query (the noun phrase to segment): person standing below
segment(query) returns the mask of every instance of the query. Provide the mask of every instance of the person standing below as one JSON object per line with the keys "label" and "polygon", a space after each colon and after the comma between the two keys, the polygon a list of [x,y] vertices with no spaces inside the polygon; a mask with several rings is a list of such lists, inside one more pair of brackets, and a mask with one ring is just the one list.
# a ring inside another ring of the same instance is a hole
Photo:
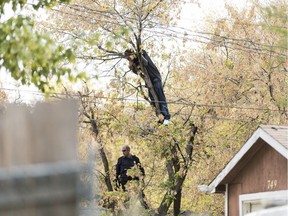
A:
{"label": "person standing below", "polygon": [[[169,113],[165,95],[163,90],[162,79],[159,71],[145,50],[142,50],[141,59],[142,62],[144,67],[146,68],[149,78],[150,79],[159,102],[161,113],[164,117],[163,125],[168,125],[171,117]],[[138,75],[138,71],[141,71],[140,62],[134,51],[131,49],[126,49],[124,53],[125,58],[129,61],[129,67],[134,73]],[[151,101],[153,106],[155,107],[155,100],[152,95],[150,91],[148,91],[149,95]],[[140,76],[145,80],[145,76],[143,72],[139,72]]]}
{"label": "person standing below", "polygon": [[140,176],[129,176],[127,173],[127,171],[133,167],[135,164],[139,169],[141,173],[143,179],[144,175],[145,177],[145,172],[143,167],[142,167],[139,159],[136,155],[132,155],[130,152],[130,148],[128,145],[124,145],[123,147],[122,145],[122,150],[123,156],[119,157],[116,166],[116,179],[120,184],[123,190],[126,191],[125,185],[126,185],[128,181],[133,180],[140,180]]}
{"label": "person standing below", "polygon": [[[141,165],[140,161],[138,157],[130,153],[130,148],[128,145],[124,145],[123,147],[122,145],[122,150],[123,156],[119,157],[116,166],[116,181],[120,183],[121,186],[123,191],[126,191],[125,185],[126,185],[128,181],[134,180],[138,181],[141,180],[142,175],[142,181],[143,180],[145,176],[145,172],[143,167]],[[145,199],[145,196],[143,191],[142,188],[139,192],[139,197],[141,205],[146,209],[150,209]],[[135,166],[135,164],[140,171],[141,175],[141,176],[136,175],[132,176],[128,175],[128,170]]]}

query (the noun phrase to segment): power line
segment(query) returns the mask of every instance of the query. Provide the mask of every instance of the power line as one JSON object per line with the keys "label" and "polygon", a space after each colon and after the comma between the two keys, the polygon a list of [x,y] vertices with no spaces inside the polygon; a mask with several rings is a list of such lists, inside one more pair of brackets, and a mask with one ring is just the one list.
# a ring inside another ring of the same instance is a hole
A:
{"label": "power line", "polygon": [[[83,13],[86,15],[84,18],[88,19],[86,20],[90,20],[92,19],[96,20],[94,17],[88,16],[85,14],[89,14],[94,15],[96,14],[102,17],[106,18],[106,21],[105,19],[101,20],[100,18],[96,17],[98,21],[107,22],[107,18],[109,18],[114,21],[115,21],[115,16],[119,16],[119,13],[118,13],[114,11],[105,11],[97,9],[89,8],[84,5],[71,4],[67,5],[66,4],[66,9],[70,9],[70,10],[78,12],[78,14],[71,12],[67,12],[63,10],[53,8],[51,9],[59,13],[63,13],[67,15],[76,16],[81,16],[83,17]],[[260,26],[261,27],[265,24],[257,23],[240,23],[240,21],[227,18],[219,18],[215,20],[205,20],[205,22],[212,23],[216,23],[226,21],[234,22],[232,23],[235,25]],[[125,17],[125,19],[131,22],[138,22],[139,20],[135,18],[129,17]],[[285,26],[281,26],[269,25],[269,27],[271,27],[283,29],[287,29],[287,27]],[[159,23],[158,22],[154,22],[151,20],[149,20],[149,23],[159,25]],[[189,18],[182,18],[182,20],[187,20],[193,22],[193,20]],[[120,22],[112,22],[116,25],[120,25]],[[183,27],[178,27],[181,28],[186,29]],[[186,30],[188,30],[187,27]]]}
{"label": "power line", "polygon": [[[257,107],[249,107],[233,106],[229,105],[209,104],[199,104],[192,102],[185,102],[181,101],[177,100],[179,101],[167,101],[168,104],[175,104],[188,106],[195,107],[205,107],[216,108],[231,109],[252,110],[256,110],[276,112],[283,112],[284,110],[273,109]],[[89,101],[86,101],[90,103],[95,103],[95,100],[90,100],[91,99],[103,99],[109,101],[115,101],[113,100],[119,101],[123,101],[142,102],[146,102],[148,101],[144,99],[132,98],[120,97],[110,98],[112,97],[98,96],[84,95],[81,97],[87,98],[89,98]],[[23,90],[7,88],[0,88],[0,90],[7,91],[12,91],[25,92],[25,93],[44,97],[44,94],[41,93],[36,91],[28,90]],[[55,92],[51,93],[47,93],[48,95],[53,96],[68,96],[68,94],[64,93],[60,93]],[[69,96],[76,97],[80,97],[78,94],[69,94]],[[152,101],[155,102],[161,103],[163,101]]]}
{"label": "power line", "polygon": [[[237,41],[242,40],[245,42],[253,43],[254,45],[256,44],[260,46],[265,46],[271,48],[271,47],[278,48],[287,49],[287,47],[283,47],[271,45],[262,44],[255,42],[250,41],[243,39],[236,39],[218,35],[208,32],[201,32],[193,31],[190,29],[182,27],[176,26],[171,26],[168,29],[167,26],[159,25],[159,23],[154,22],[150,20],[149,21],[150,24],[154,24],[156,28],[163,28],[165,31],[165,33],[161,32],[157,32],[159,33],[167,36],[167,31],[173,32],[179,34],[183,33],[184,32],[175,31],[171,28],[177,28],[183,30],[181,31],[185,31],[186,35],[188,35],[196,37],[197,35],[194,34],[198,34],[198,36],[202,34],[215,35],[213,36],[221,37],[222,39],[239,40]],[[85,11],[81,11],[80,8],[83,10],[84,8],[89,11],[92,12],[90,11],[94,12],[92,14],[98,13],[100,15],[105,17],[106,16],[111,19],[112,25],[121,26],[125,26],[125,23],[123,23],[115,22],[115,18],[111,18],[112,15],[107,14],[102,11],[95,10],[90,8],[85,8],[85,6],[77,5],[69,5],[67,6],[71,8],[69,9],[75,10],[79,12],[79,9],[83,14],[84,12]],[[98,22],[108,23],[109,21],[106,19],[96,18],[85,15],[87,16],[83,17],[87,20],[86,21],[94,20]],[[77,14],[66,12],[59,10],[56,12],[62,13],[73,16],[82,17],[84,16],[81,14]],[[126,18],[132,22],[134,22],[138,20],[134,19],[128,17],[129,18]],[[261,24],[251,23],[248,24],[251,25],[261,26]],[[148,31],[156,33],[155,30],[151,29],[145,29]],[[239,23],[235,23],[233,24],[243,25],[247,25],[247,23],[243,24]],[[221,19],[221,21],[225,20],[226,21],[230,19]],[[113,13],[113,17],[118,14]],[[276,27],[281,28],[278,26],[273,26],[271,27]],[[72,8],[76,6],[78,8]],[[215,21],[216,24],[219,21]],[[288,29],[284,27],[280,27],[286,29]],[[187,32],[191,32],[192,33],[187,33]]]}
{"label": "power line", "polygon": [[[198,43],[218,45],[221,43],[225,42],[225,46],[231,49],[249,52],[262,53],[260,54],[270,55],[287,56],[283,53],[280,53],[270,49],[272,48],[278,48],[287,50],[287,47],[282,47],[273,45],[261,44],[251,40],[244,39],[230,38],[231,37],[217,35],[213,33],[207,32],[201,32],[193,31],[190,29],[185,28],[176,26],[171,26],[168,28],[150,20],[149,21],[150,24],[154,24],[156,29],[150,28],[146,29],[146,31],[152,33],[156,35],[160,35],[177,38],[178,39],[188,39]],[[89,8],[84,7],[86,6],[80,5],[67,5],[67,7],[81,13],[70,13],[62,10],[54,9],[59,13],[63,13],[72,16],[80,17],[86,21],[90,21],[93,20],[98,23],[110,23],[110,24],[123,27],[127,25],[127,23],[123,23],[115,22],[115,18],[110,18],[111,14],[101,11],[96,10]],[[86,14],[84,16],[83,14],[85,11],[93,14],[97,13],[103,17],[106,17],[106,19],[96,18],[90,16]],[[164,32],[157,32],[156,28],[161,29],[161,28],[165,30]],[[136,20],[128,17],[127,19],[133,22],[138,20]],[[215,37],[215,38],[206,37],[203,35],[209,35]],[[230,47],[226,44],[231,44],[237,47]],[[178,29],[186,32],[181,32],[175,29]],[[177,35],[170,35],[168,32],[172,33]],[[199,40],[194,37],[202,38]],[[118,14],[112,13],[114,16]],[[63,34],[69,34],[68,32]],[[185,33],[185,36],[181,35]],[[245,44],[238,43],[240,42]],[[250,45],[254,47],[250,47]],[[174,28],[175,30],[171,29]],[[257,45],[257,47],[254,46]]]}
{"label": "power line", "polygon": [[[183,32],[173,32],[173,30],[166,29],[165,32],[163,32],[151,29],[147,29],[146,31],[154,34],[155,35],[162,36],[160,35],[173,38],[172,37],[177,39],[190,40],[194,42],[204,44],[208,44],[230,48],[232,50],[237,50],[245,52],[252,53],[250,52],[266,55],[270,55],[272,54],[278,56],[282,56],[286,57],[287,55],[285,53],[277,52],[273,50],[270,49],[273,48],[281,48],[287,50],[287,48],[283,47],[264,44],[257,43],[251,40],[240,39],[234,38],[230,38],[226,36],[222,36],[211,33],[206,33],[194,32],[197,34],[190,34]],[[212,38],[205,35],[215,36],[214,37],[216,38]],[[166,31],[170,31],[170,33],[168,32]],[[235,47],[231,46],[234,45]]]}

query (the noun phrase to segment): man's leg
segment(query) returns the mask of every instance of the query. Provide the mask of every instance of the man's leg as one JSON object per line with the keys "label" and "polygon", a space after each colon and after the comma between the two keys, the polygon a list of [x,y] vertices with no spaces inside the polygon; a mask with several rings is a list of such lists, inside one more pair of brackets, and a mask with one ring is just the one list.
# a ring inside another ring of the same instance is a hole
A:
{"label": "man's leg", "polygon": [[125,184],[126,184],[128,180],[126,176],[122,176],[120,179],[120,183],[123,191],[126,191]]}
{"label": "man's leg", "polygon": [[163,89],[162,84],[163,83],[159,81],[154,83],[153,82],[153,86],[158,98],[161,111],[161,112],[166,120],[170,120],[171,117],[169,113],[167,104],[165,95]]}
{"label": "man's leg", "polygon": [[148,89],[148,94],[151,101],[152,106],[156,107],[155,106],[154,97],[153,96],[149,90]]}
{"label": "man's leg", "polygon": [[[161,113],[162,114],[157,115],[157,111],[156,114],[157,118],[158,116],[158,123],[161,123],[162,124],[164,120],[164,115],[163,117],[162,110]],[[154,100],[154,98],[150,91],[148,91],[148,94],[151,101],[152,106],[155,107],[156,107]],[[159,104],[160,108],[161,111],[161,109],[161,105]],[[157,95],[156,91],[155,92]]]}

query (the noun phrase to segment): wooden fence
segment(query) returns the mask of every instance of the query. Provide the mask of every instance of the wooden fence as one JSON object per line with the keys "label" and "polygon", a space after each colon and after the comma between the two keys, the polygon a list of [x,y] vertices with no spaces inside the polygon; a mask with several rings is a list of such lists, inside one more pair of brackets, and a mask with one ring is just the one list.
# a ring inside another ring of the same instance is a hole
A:
{"label": "wooden fence", "polygon": [[56,103],[41,103],[29,110],[26,106],[12,105],[0,109],[0,215],[6,216],[67,216],[79,215],[77,209],[79,190],[79,176],[80,168],[76,160],[77,148],[77,104],[74,100]]}

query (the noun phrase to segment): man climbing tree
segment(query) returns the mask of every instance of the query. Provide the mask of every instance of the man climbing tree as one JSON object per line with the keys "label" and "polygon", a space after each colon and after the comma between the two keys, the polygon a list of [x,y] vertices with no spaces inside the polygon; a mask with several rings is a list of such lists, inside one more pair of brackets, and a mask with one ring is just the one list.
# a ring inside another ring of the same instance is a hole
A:
{"label": "man climbing tree", "polygon": [[168,125],[171,117],[169,113],[165,95],[164,92],[162,83],[162,79],[159,71],[145,50],[142,50],[140,54],[141,56],[141,60],[140,62],[135,52],[131,49],[127,49],[124,53],[125,58],[129,61],[129,67],[134,73],[138,75],[138,74],[145,80],[145,84],[149,87],[146,82],[145,72],[141,71],[141,67],[140,63],[144,64],[143,65],[143,68],[146,70],[149,77],[147,77],[151,82],[154,90],[156,94],[157,98],[154,98],[152,93],[150,89],[148,87],[148,91],[151,102],[154,107],[156,107],[156,103],[159,103],[160,107],[161,114],[164,116],[164,120],[157,114],[157,110],[156,113],[157,117],[158,117],[160,122],[164,125]]}

